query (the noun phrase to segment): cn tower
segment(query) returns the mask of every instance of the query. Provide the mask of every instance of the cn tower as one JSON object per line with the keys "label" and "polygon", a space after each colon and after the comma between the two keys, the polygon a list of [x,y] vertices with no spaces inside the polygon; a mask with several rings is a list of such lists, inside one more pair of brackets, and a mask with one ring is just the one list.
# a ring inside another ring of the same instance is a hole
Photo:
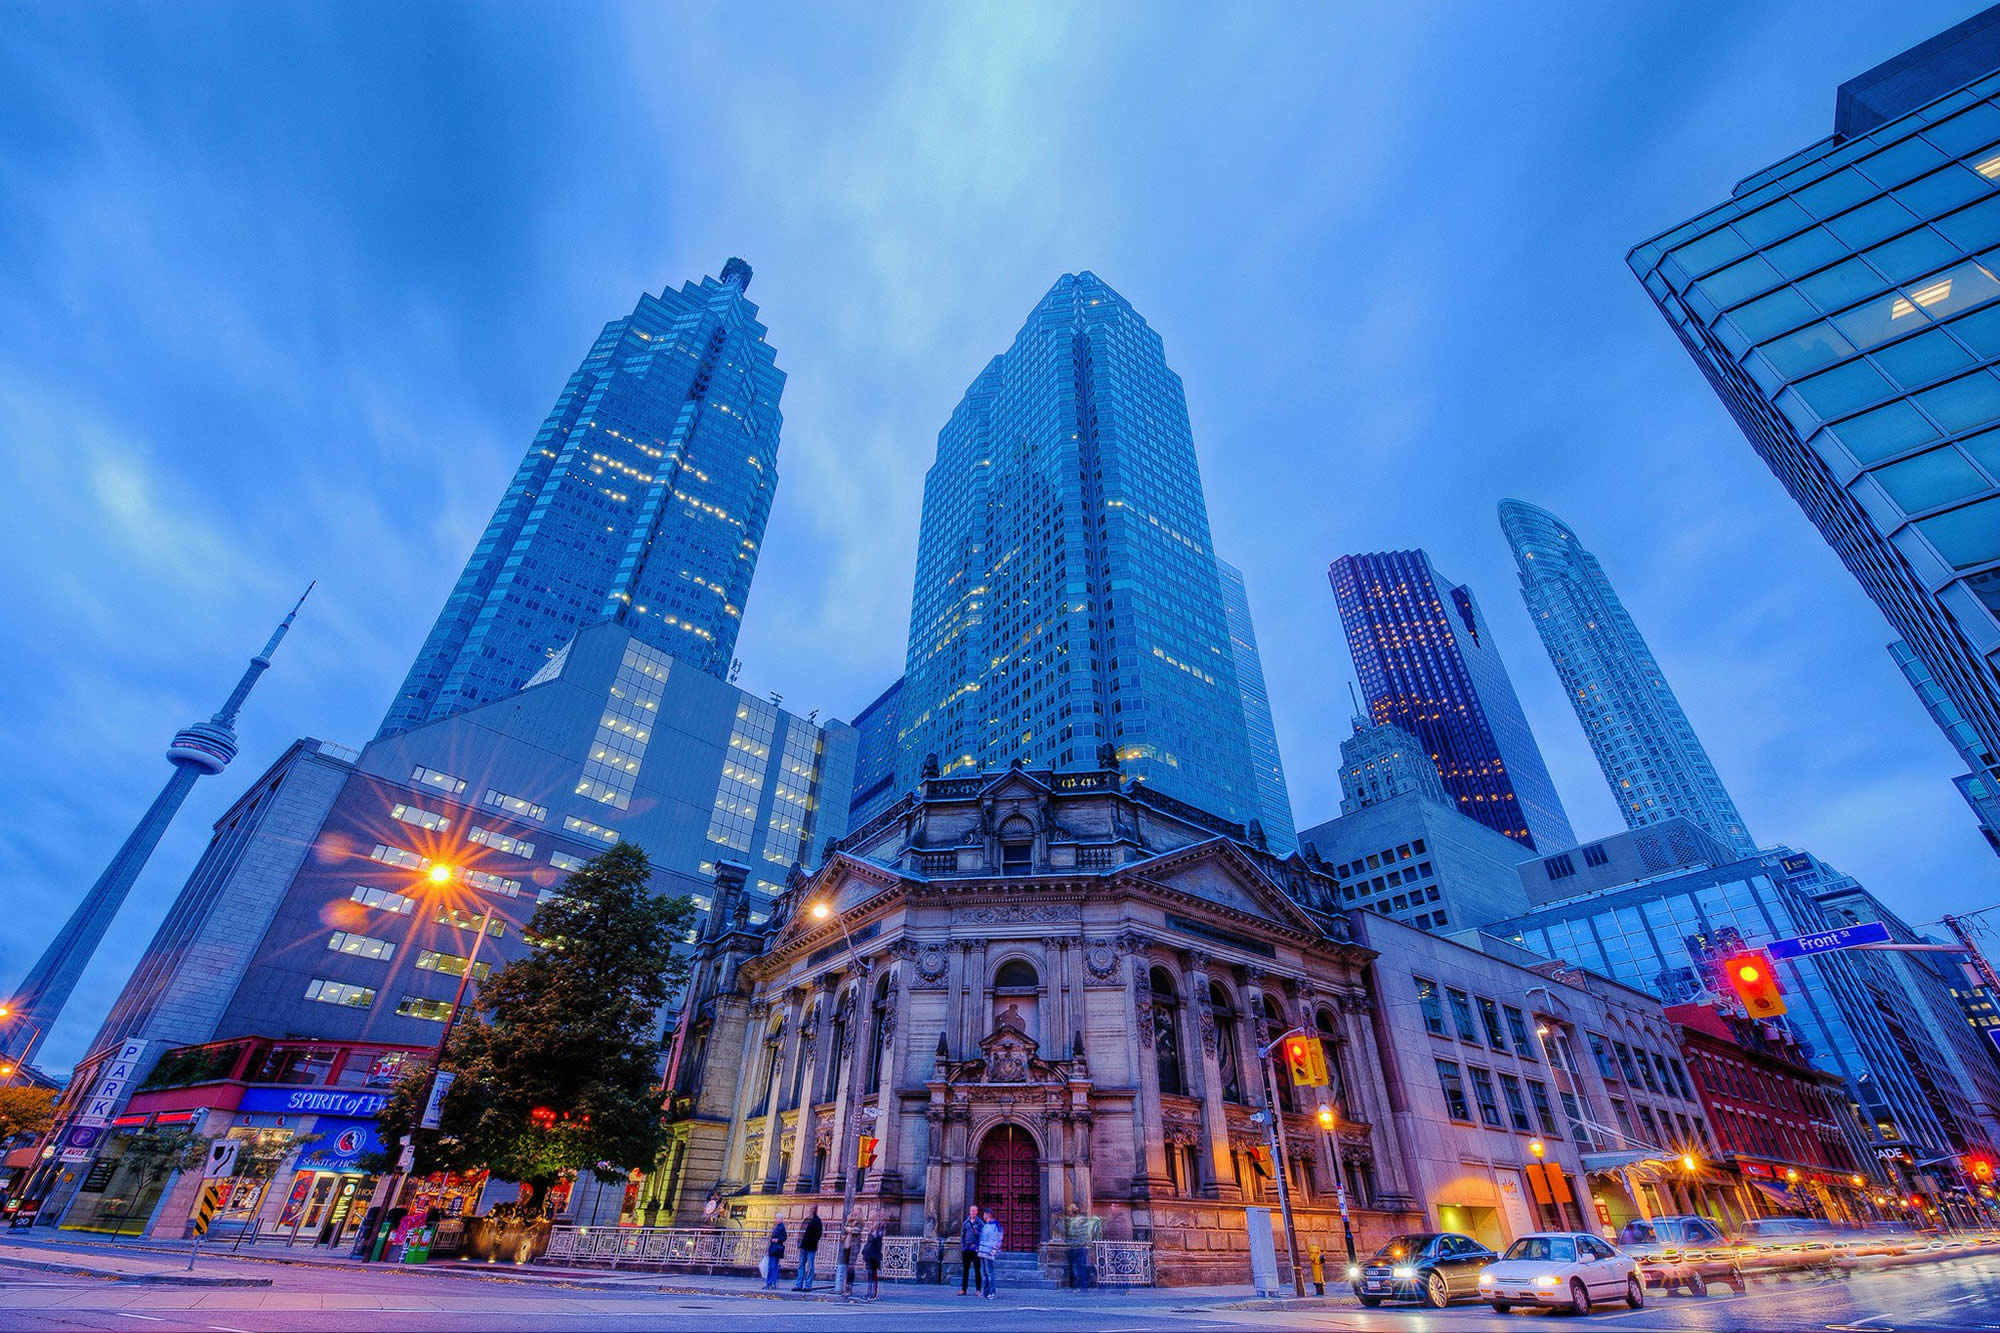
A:
{"label": "cn tower", "polygon": [[147,811],[18,988],[0,1009],[0,1053],[25,1066],[37,1040],[61,1014],[78,980],[157,845],[199,778],[220,773],[237,754],[238,742],[233,727],[243,705],[312,589],[311,584],[250,664],[220,709],[209,720],[190,725],[176,734],[165,754],[174,771]]}

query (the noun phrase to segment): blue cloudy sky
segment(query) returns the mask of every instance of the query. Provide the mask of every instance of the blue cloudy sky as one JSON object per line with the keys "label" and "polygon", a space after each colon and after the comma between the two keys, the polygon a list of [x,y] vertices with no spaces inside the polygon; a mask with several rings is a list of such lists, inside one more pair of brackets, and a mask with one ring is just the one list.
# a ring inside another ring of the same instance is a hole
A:
{"label": "blue cloudy sky", "polygon": [[1885,655],[1889,629],[1745,444],[1621,263],[1629,245],[1720,200],[1734,180],[1828,132],[1835,84],[1972,12],[1971,3],[1266,5],[651,5],[25,6],[6,0],[0,16],[0,446],[4,458],[0,772],[0,986],[21,976],[163,779],[166,738],[214,705],[308,578],[320,588],[249,709],[238,768],[197,790],[45,1048],[53,1068],[77,1055],[228,801],[296,734],[358,743],[369,736],[523,448],[600,324],[653,291],[746,256],[787,383],[780,488],[740,645],[745,684],[845,717],[900,671],[923,471],[955,399],[1059,273],[1089,267],[1121,290],[1161,333],[1187,388],[1219,551],[1246,570],[1299,823],[1335,814],[1349,666],[1323,571],[1338,553],[1420,545],[1481,596],[1580,834],[1612,832],[1620,821],[1519,600],[1493,503],[1509,494],[1551,507],[1597,551],[1654,646],[1756,835],[1814,849],[1922,920],[1991,900],[1996,865],[1949,784],[1954,760]]}

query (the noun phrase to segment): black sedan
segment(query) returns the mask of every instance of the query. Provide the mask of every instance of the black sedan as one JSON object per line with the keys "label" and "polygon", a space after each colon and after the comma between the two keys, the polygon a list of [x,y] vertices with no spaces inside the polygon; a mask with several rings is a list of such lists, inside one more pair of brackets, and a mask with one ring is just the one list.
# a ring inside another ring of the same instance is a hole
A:
{"label": "black sedan", "polygon": [[1432,1308],[1444,1308],[1454,1300],[1479,1298],[1479,1271],[1496,1260],[1496,1254],[1470,1237],[1455,1233],[1414,1233],[1393,1237],[1374,1254],[1349,1272],[1352,1290],[1363,1306],[1374,1308],[1389,1300],[1416,1300]]}

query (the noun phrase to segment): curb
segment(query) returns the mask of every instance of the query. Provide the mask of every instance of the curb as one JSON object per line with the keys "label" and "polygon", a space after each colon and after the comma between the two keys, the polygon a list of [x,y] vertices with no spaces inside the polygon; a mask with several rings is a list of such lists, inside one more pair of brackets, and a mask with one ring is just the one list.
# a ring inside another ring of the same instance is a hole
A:
{"label": "curb", "polygon": [[122,1283],[206,1287],[268,1287],[273,1284],[269,1278],[210,1277],[156,1273],[128,1273],[96,1268],[76,1263],[62,1263],[18,1258],[0,1251],[0,1266],[108,1280]]}

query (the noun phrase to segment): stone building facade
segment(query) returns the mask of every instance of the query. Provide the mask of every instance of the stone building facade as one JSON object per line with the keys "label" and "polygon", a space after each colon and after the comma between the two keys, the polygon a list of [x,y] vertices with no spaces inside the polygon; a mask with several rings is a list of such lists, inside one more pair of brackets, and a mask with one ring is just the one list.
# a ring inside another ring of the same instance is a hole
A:
{"label": "stone building facade", "polygon": [[969,1202],[996,1211],[1012,1251],[1034,1251],[1071,1202],[1101,1217],[1107,1238],[1151,1241],[1159,1282],[1242,1281],[1248,1272],[1245,1207],[1277,1204],[1263,1111],[1275,1086],[1255,1052],[1293,1026],[1325,1037],[1332,1058],[1340,1150],[1314,1120],[1317,1094],[1277,1087],[1300,1242],[1344,1251],[1334,1181],[1345,1182],[1359,1247],[1419,1222],[1377,1052],[1379,1015],[1365,976],[1371,958],[1334,909],[1332,879],[1299,856],[1274,857],[1254,828],[1221,820],[1125,778],[1109,755],[1098,772],[1008,771],[940,780],[931,768],[918,788],[855,832],[810,875],[796,874],[767,924],[751,925],[737,868],[725,865],[669,1067],[674,1144],[641,1188],[638,1222],[692,1225],[725,1209],[735,1224],[760,1228],[780,1214],[795,1223],[815,1204],[832,1224],[862,1135],[874,1140],[874,1165],[857,1169],[857,1219],[903,1235],[951,1234]]}

